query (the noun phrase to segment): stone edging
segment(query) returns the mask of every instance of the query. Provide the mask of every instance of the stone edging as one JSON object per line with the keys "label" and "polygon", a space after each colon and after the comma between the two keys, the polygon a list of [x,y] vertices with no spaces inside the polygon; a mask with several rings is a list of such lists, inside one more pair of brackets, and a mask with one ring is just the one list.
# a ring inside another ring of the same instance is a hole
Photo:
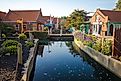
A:
{"label": "stone edging", "polygon": [[38,42],[37,44],[38,39],[35,39],[34,43],[35,41],[34,48],[33,46],[30,50],[28,59],[24,65],[25,67],[25,72],[21,80],[22,81],[29,81],[29,77],[31,73],[33,67],[33,63],[36,55],[37,48]]}
{"label": "stone edging", "polygon": [[120,71],[121,67],[121,62],[115,59],[111,58],[111,56],[108,56],[101,53],[87,46],[85,46],[80,42],[75,39],[74,40],[75,44],[82,50],[86,53],[92,58],[96,61],[107,69],[109,70],[120,78],[121,78],[121,69]]}

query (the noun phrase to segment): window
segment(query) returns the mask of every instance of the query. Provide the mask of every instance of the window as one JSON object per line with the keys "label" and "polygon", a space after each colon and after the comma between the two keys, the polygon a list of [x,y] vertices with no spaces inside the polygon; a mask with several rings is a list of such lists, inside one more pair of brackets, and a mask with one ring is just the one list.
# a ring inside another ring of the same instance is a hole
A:
{"label": "window", "polygon": [[102,26],[103,25],[99,25],[99,29],[98,34],[101,34]]}
{"label": "window", "polygon": [[19,31],[19,28],[20,24],[17,24],[15,28],[16,31]]}

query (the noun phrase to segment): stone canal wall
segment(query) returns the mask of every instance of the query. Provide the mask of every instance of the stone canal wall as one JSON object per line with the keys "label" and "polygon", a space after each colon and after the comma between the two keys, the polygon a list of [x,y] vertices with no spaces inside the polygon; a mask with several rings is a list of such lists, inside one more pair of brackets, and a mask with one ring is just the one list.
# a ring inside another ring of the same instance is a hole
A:
{"label": "stone canal wall", "polygon": [[32,69],[34,65],[33,65],[35,60],[36,54],[38,43],[37,44],[38,39],[34,39],[36,40],[33,42],[35,42],[34,47],[33,46],[30,50],[29,57],[25,65],[25,67],[26,69],[24,74],[21,80],[22,81],[29,81],[29,79]]}
{"label": "stone canal wall", "polygon": [[74,40],[75,44],[82,50],[86,53],[92,58],[100,64],[109,70],[116,75],[121,78],[121,69],[120,71],[121,67],[121,62],[112,58],[110,57],[112,56],[108,56],[101,53],[87,46],[84,46],[81,42],[76,40],[75,38]]}

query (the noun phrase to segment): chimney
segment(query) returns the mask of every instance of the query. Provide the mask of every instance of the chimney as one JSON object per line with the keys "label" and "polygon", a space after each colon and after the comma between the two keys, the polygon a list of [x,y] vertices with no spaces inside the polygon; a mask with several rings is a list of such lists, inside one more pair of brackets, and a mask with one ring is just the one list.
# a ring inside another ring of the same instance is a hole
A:
{"label": "chimney", "polygon": [[9,8],[9,13],[11,11]]}
{"label": "chimney", "polygon": [[41,8],[40,7],[40,12],[41,16],[43,16]]}

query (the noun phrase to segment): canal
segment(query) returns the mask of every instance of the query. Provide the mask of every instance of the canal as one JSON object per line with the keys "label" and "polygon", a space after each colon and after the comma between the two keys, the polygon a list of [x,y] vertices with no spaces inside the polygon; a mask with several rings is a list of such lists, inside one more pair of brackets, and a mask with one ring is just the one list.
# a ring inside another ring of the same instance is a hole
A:
{"label": "canal", "polygon": [[32,72],[31,75],[30,80],[33,81],[121,81],[121,79],[116,76],[107,70],[99,64],[92,59],[85,53],[78,48],[72,41],[51,41],[47,44],[49,45],[39,45],[38,48],[37,54],[34,67]]}

